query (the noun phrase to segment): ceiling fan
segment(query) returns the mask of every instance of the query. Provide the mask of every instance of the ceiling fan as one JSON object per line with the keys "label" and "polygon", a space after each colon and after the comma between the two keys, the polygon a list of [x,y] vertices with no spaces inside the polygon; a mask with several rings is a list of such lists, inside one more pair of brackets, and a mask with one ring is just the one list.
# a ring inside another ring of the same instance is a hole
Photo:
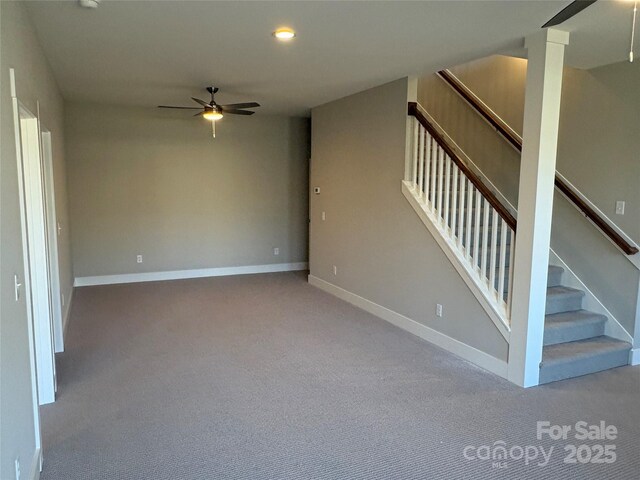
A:
{"label": "ceiling fan", "polygon": [[214,96],[220,89],[217,87],[210,86],[205,89],[211,94],[211,99],[208,103],[203,100],[193,97],[190,98],[201,106],[197,107],[171,106],[159,105],[158,108],[197,110],[202,110],[193,116],[202,117],[212,122],[212,134],[215,139],[215,122],[223,118],[224,114],[245,115],[252,115],[256,112],[245,109],[260,107],[259,103],[253,102],[229,104],[225,105],[220,105],[215,101]]}
{"label": "ceiling fan", "polygon": [[580,12],[594,3],[597,0],[576,0],[569,4],[562,10],[543,25],[542,28],[552,27],[560,24],[566,21]]}
{"label": "ceiling fan", "polygon": [[[563,23],[579,13],[597,1],[598,0],[575,0],[569,4],[562,10],[544,24],[541,28],[552,27]],[[628,0],[630,4],[633,3],[632,24],[629,57],[629,61],[633,63],[634,57],[634,44],[636,21],[637,12],[639,0]]]}

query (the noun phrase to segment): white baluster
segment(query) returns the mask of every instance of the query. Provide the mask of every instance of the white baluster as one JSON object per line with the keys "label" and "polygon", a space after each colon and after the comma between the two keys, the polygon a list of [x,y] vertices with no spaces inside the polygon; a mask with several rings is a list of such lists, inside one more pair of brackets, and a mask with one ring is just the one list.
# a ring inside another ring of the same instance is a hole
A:
{"label": "white baluster", "polygon": [[430,180],[431,158],[431,144],[433,140],[430,134],[426,131],[425,146],[425,152],[424,181],[424,200],[428,205],[429,193]]}
{"label": "white baluster", "polygon": [[501,305],[504,301],[505,271],[507,240],[507,226],[505,220],[501,218],[501,229],[500,250],[498,286],[498,300]]}
{"label": "white baluster", "polygon": [[507,307],[507,317],[510,321],[511,315],[512,294],[513,286],[513,262],[515,250],[515,246],[516,239],[514,230],[510,230],[511,239],[509,257],[509,267],[508,271],[509,273],[508,277],[509,279],[508,284]]}
{"label": "white baluster", "polygon": [[444,198],[444,207],[442,211],[441,217],[445,228],[449,225],[449,218],[450,194],[451,172],[451,166],[452,162],[448,154],[445,157]]}
{"label": "white baluster", "polygon": [[451,233],[452,239],[456,234],[457,206],[458,196],[458,169],[457,165],[453,164],[452,167],[453,170],[452,175],[451,207],[450,220]]}
{"label": "white baluster", "polygon": [[479,258],[478,253],[479,248],[480,230],[480,217],[481,205],[482,197],[479,191],[475,188],[475,216],[474,229],[473,250],[473,254],[472,256],[474,268],[478,268],[478,262]]}
{"label": "white baluster", "polygon": [[490,207],[486,199],[483,196],[483,214],[482,237],[482,250],[481,267],[482,275],[485,279],[487,274],[486,268],[487,264],[488,244],[488,239],[489,219],[489,211]]}
{"label": "white baluster", "polygon": [[424,172],[424,162],[425,158],[424,151],[425,129],[421,125],[419,130],[418,149],[418,193],[421,197],[423,192]]}
{"label": "white baluster", "polygon": [[461,170],[460,175],[460,190],[459,194],[460,198],[459,204],[458,225],[457,234],[458,232],[458,245],[462,248],[464,233],[464,218],[465,198],[466,178]]}
{"label": "white baluster", "polygon": [[436,199],[437,198],[436,193],[437,166],[438,161],[439,149],[437,142],[433,138],[432,145],[432,162],[431,185],[430,191],[431,211],[433,212],[435,211]]}
{"label": "white baluster", "polygon": [[496,286],[495,282],[496,262],[498,253],[497,244],[498,218],[498,214],[496,210],[492,208],[492,223],[491,232],[490,255],[491,255],[489,267],[490,268],[489,275],[489,279],[490,291],[495,291]]}
{"label": "white baluster", "polygon": [[416,184],[417,173],[418,157],[418,146],[419,132],[421,127],[417,119],[414,119],[414,124],[413,147],[413,151],[411,171],[411,183],[415,190]]}
{"label": "white baluster", "polygon": [[444,156],[445,154],[443,149],[439,146],[438,165],[438,177],[437,196],[438,194],[437,200],[437,204],[436,208],[439,215],[442,215],[443,186],[444,164]]}
{"label": "white baluster", "polygon": [[465,241],[466,255],[469,259],[471,255],[471,244],[472,222],[472,216],[473,212],[472,208],[473,204],[474,192],[475,187],[471,181],[467,179],[468,186],[467,207],[466,234]]}

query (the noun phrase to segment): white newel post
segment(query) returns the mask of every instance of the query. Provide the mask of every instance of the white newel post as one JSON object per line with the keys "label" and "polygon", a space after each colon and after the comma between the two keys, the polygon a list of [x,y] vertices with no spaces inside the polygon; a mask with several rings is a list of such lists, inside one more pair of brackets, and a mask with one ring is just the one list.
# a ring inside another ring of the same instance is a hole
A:
{"label": "white newel post", "polygon": [[542,357],[548,267],[554,186],[559,117],[565,46],[569,39],[569,33],[549,28],[526,38],[525,45],[528,51],[528,60],[523,131],[523,144],[521,160],[518,205],[518,225],[515,250],[510,343],[508,365],[508,376],[510,381],[525,387],[539,385],[539,367]]}

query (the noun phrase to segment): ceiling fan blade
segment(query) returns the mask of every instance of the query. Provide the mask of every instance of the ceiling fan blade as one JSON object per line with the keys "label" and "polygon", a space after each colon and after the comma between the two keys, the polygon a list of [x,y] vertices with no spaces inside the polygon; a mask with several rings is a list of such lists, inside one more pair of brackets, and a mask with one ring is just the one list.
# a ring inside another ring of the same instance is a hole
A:
{"label": "ceiling fan blade", "polygon": [[223,110],[224,113],[227,114],[247,115],[252,115],[257,112],[245,110]]}
{"label": "ceiling fan blade", "polygon": [[196,117],[201,116],[205,113],[205,112],[206,111],[201,111],[199,112],[192,116]]}
{"label": "ceiling fan blade", "polygon": [[543,25],[541,28],[545,28],[555,26],[560,24],[564,22],[588,7],[597,0],[576,0],[571,3],[562,10]]}
{"label": "ceiling fan blade", "polygon": [[171,106],[159,105],[158,108],[162,108],[179,109],[200,109],[200,107],[191,107],[175,106]]}
{"label": "ceiling fan blade", "polygon": [[209,107],[210,109],[211,105],[210,104],[205,102],[202,100],[192,97],[190,98],[204,107]]}
{"label": "ceiling fan blade", "polygon": [[247,103],[238,103],[234,104],[222,105],[220,106],[223,110],[236,109],[253,108],[260,107],[260,104],[255,102],[249,102]]}

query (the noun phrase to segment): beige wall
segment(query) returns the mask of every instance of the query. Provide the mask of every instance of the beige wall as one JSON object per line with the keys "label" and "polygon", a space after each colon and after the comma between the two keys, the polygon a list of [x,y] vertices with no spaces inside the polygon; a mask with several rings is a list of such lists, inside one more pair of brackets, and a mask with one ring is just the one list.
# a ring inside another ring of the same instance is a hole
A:
{"label": "beige wall", "polygon": [[[403,79],[312,109],[312,150],[311,187],[321,187],[321,193],[310,197],[311,226],[310,253],[311,274],[477,348],[499,359],[507,360],[507,344],[429,232],[401,193],[401,181],[404,176],[407,97],[407,80]],[[444,318],[435,317],[436,302],[444,305]],[[333,274],[334,264],[338,270],[338,275]],[[327,220],[322,221],[323,210]]]}
{"label": "beige wall", "polygon": [[[257,115],[251,117],[227,116],[217,125],[217,138],[212,139],[210,123],[192,117],[192,112],[82,104],[67,104],[66,123],[74,272],[76,277],[297,262],[307,261],[309,124],[308,119]],[[137,254],[143,255],[143,264],[136,264]],[[274,256],[273,247],[280,248],[280,256]]]}
{"label": "beige wall", "polygon": [[0,357],[0,442],[2,446],[0,462],[0,478],[14,478],[14,458],[20,457],[23,478],[27,478],[35,450],[34,424],[29,357],[28,325],[24,293],[19,303],[14,300],[14,273],[24,280],[24,270],[20,220],[15,136],[9,76],[9,68],[15,68],[17,83],[17,94],[20,100],[31,112],[36,113],[39,101],[42,125],[51,131],[52,138],[57,216],[63,230],[58,238],[61,290],[68,300],[72,286],[72,273],[69,249],[69,237],[63,129],[63,100],[23,7],[20,3],[1,1],[0,6],[1,27],[0,48],[0,143],[1,147],[0,166]]}
{"label": "beige wall", "polygon": [[[635,241],[640,243],[640,124],[637,119],[640,108],[640,65],[624,62],[587,71],[565,67],[561,108],[557,169],[613,221]],[[636,313],[639,272],[627,259],[560,194],[555,192],[552,247],[616,317],[629,332],[633,333]],[[519,155],[437,76],[432,75],[419,79],[419,101],[435,118],[511,202],[517,205]],[[526,60],[495,55],[451,69],[479,97],[521,134],[526,74]],[[625,216],[615,215],[615,200],[626,200]]]}

